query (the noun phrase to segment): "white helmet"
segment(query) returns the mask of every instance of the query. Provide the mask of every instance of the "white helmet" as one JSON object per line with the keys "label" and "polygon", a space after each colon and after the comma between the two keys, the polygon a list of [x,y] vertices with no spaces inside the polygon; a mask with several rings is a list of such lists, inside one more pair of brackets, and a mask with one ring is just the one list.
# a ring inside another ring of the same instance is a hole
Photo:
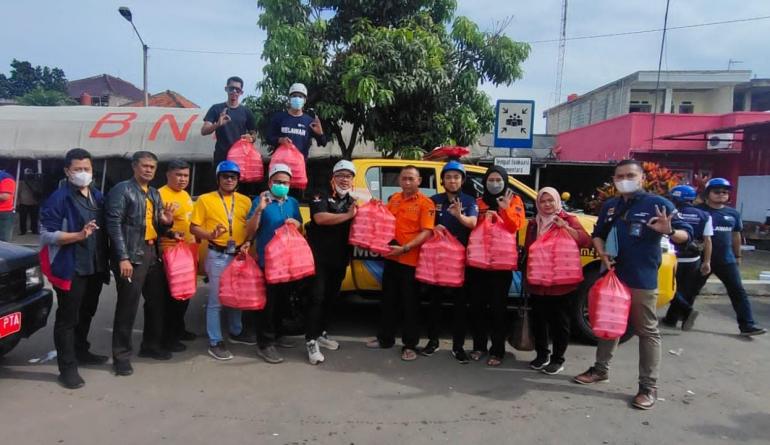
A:
{"label": "white helmet", "polygon": [[356,173],[356,170],[354,165],[351,161],[345,160],[344,159],[339,161],[334,165],[333,170],[333,174],[339,172],[337,171],[345,170],[350,171],[355,177]]}
{"label": "white helmet", "polygon": [[280,173],[285,173],[289,175],[291,178],[292,174],[291,170],[288,165],[281,163],[275,163],[277,164],[270,165],[268,178],[272,178],[275,174]]}
{"label": "white helmet", "polygon": [[308,93],[307,89],[305,85],[301,83],[295,83],[290,87],[288,95],[290,96],[294,93],[300,93],[307,97]]}

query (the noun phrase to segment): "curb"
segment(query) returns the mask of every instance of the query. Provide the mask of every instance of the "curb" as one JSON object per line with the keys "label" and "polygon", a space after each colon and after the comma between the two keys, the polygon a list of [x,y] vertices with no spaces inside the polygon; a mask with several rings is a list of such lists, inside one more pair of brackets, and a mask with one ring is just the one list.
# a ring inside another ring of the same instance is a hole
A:
{"label": "curb", "polygon": [[[752,280],[743,280],[742,283],[747,293],[751,296],[766,297],[770,297],[770,281]],[[706,295],[726,295],[727,293],[723,284],[717,280],[709,280],[704,286],[699,294]]]}

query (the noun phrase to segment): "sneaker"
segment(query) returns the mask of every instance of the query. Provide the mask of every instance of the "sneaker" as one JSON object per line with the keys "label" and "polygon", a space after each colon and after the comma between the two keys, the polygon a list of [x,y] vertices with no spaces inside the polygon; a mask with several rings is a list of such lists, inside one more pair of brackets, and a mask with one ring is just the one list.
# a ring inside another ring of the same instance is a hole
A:
{"label": "sneaker", "polygon": [[449,353],[461,364],[468,364],[469,362],[469,358],[464,349],[460,349],[456,350],[454,349]]}
{"label": "sneaker", "polygon": [[401,360],[406,361],[412,361],[417,360],[418,356],[415,350],[410,348],[406,347],[402,348],[401,356]]}
{"label": "sneaker", "polygon": [[638,409],[647,410],[652,409],[654,405],[657,398],[657,388],[640,387],[638,393],[632,401],[632,406]]}
{"label": "sneaker", "polygon": [[123,360],[117,361],[113,360],[113,369],[117,377],[118,376],[129,376],[133,374],[133,369],[131,363],[127,360]]}
{"label": "sneaker", "polygon": [[76,353],[76,359],[79,365],[101,365],[106,363],[110,359],[106,356],[94,354],[89,351]]}
{"label": "sneaker", "polygon": [[599,371],[594,367],[592,366],[584,373],[574,377],[573,381],[576,383],[585,385],[603,382],[609,382],[608,374]]}
{"label": "sneaker", "polygon": [[187,348],[187,346],[182,343],[180,342],[182,341],[175,341],[168,343],[164,344],[164,349],[165,349],[173,353],[184,352]]}
{"label": "sneaker", "polygon": [[486,354],[486,351],[474,350],[470,352],[470,358],[474,361],[480,361],[482,357]]}
{"label": "sneaker", "polygon": [[691,310],[690,312],[684,320],[682,324],[682,331],[689,331],[693,328],[695,320],[696,320],[699,314],[700,313],[696,310]]}
{"label": "sneaker", "polygon": [[138,356],[145,358],[149,358],[162,361],[172,359],[172,354],[168,350],[162,349],[140,349]]}
{"label": "sneaker", "polygon": [[297,345],[296,341],[290,339],[282,336],[277,338],[274,343],[275,345],[276,346],[280,348],[287,349],[295,348]]}
{"label": "sneaker", "polygon": [[215,345],[209,346],[208,351],[209,355],[218,360],[223,361],[231,360],[233,357],[232,352],[231,354],[222,340]]}
{"label": "sneaker", "polygon": [[324,362],[325,358],[320,351],[319,347],[319,343],[315,340],[311,340],[306,343],[306,347],[309,361],[311,365],[316,365],[320,363]]}
{"label": "sneaker", "polygon": [[748,337],[749,336],[753,336],[765,334],[768,331],[764,328],[762,328],[757,326],[753,326],[745,330],[741,330],[741,331],[740,335]]}
{"label": "sneaker", "polygon": [[236,334],[230,334],[229,338],[229,342],[236,344],[253,345],[252,346],[257,344],[257,339],[255,334],[253,335],[247,333],[242,330],[240,334],[234,335]]}
{"label": "sneaker", "polygon": [[660,324],[665,327],[669,328],[674,329],[677,327],[677,321],[668,319],[669,318],[664,317],[660,319]]}
{"label": "sneaker", "polygon": [[59,375],[57,379],[60,384],[65,388],[74,390],[82,387],[86,384],[76,369],[72,369],[70,370],[66,370]]}
{"label": "sneaker", "polygon": [[542,368],[542,372],[549,375],[555,375],[561,373],[564,369],[563,362],[554,361],[549,363]]}
{"label": "sneaker", "polygon": [[433,355],[434,353],[440,349],[440,346],[438,340],[429,340],[425,347],[424,347],[420,350],[420,354],[424,356],[429,357]]}
{"label": "sneaker", "polygon": [[278,354],[275,346],[271,345],[263,348],[257,348],[257,356],[261,358],[266,362],[272,364],[278,364],[283,362],[284,358]]}
{"label": "sneaker", "polygon": [[532,361],[531,361],[529,365],[531,369],[537,370],[541,370],[550,363],[550,357],[549,353],[543,356],[538,354],[536,358]]}
{"label": "sneaker", "polygon": [[317,340],[319,346],[326,349],[331,350],[338,350],[340,346],[338,342],[334,340],[329,338],[325,330]]}

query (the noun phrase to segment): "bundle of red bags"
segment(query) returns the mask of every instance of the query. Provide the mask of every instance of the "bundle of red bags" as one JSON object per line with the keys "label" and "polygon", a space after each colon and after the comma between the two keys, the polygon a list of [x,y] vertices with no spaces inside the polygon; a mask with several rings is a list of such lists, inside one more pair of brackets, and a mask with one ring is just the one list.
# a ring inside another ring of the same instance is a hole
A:
{"label": "bundle of red bags", "polygon": [[584,279],[580,259],[580,252],[577,243],[565,229],[554,227],[531,244],[527,258],[527,279],[530,284],[541,286],[565,285],[579,283]]}
{"label": "bundle of red bags", "polygon": [[264,276],[255,259],[250,255],[239,253],[224,270],[220,278],[219,295],[220,303],[224,306],[242,310],[262,310],[266,304],[266,293]]}
{"label": "bundle of red bags", "polygon": [[499,219],[494,222],[486,216],[470,234],[467,250],[467,265],[477,268],[488,270],[516,270],[518,257],[516,234],[510,232],[506,229],[503,221]]}
{"label": "bundle of red bags", "polygon": [[313,255],[308,243],[293,223],[287,223],[275,230],[275,235],[265,247],[265,274],[267,282],[271,284],[295,281],[315,274],[315,268]]}
{"label": "bundle of red bags", "polygon": [[251,142],[244,139],[240,139],[231,146],[228,152],[227,159],[236,163],[240,169],[240,177],[239,181],[249,183],[262,181],[264,177],[264,164],[260,153]]}
{"label": "bundle of red bags", "polygon": [[617,276],[614,270],[610,270],[605,276],[596,281],[589,292],[588,301],[589,320],[594,335],[602,339],[612,340],[620,337],[626,332],[631,303],[631,291]]}
{"label": "bundle of red bags", "polygon": [[162,256],[166,275],[171,295],[174,299],[181,300],[188,300],[195,294],[197,282],[197,266],[196,261],[197,249],[197,245],[180,242],[175,246],[168,248],[164,251]]}
{"label": "bundle of red bags", "polygon": [[389,244],[395,237],[395,231],[396,223],[395,218],[392,214],[382,202],[375,200],[371,200],[358,208],[355,216],[352,221],[350,230],[349,243],[352,245],[367,249],[371,251],[382,255],[390,252],[391,248]]}
{"label": "bundle of red bags", "polygon": [[270,168],[275,164],[284,164],[288,166],[292,172],[290,184],[290,188],[303,189],[307,188],[308,180],[306,170],[305,158],[296,146],[291,143],[279,145],[271,157]]}
{"label": "bundle of red bags", "polygon": [[454,287],[460,287],[464,284],[465,272],[465,247],[452,235],[446,231],[440,231],[421,245],[416,270],[416,280],[437,286]]}

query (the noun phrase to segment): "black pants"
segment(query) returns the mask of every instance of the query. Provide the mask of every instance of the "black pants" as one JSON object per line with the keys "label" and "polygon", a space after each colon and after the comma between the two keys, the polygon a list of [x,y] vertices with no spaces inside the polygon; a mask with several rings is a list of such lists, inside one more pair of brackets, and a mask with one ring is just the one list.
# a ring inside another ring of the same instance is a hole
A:
{"label": "black pants", "polygon": [[402,342],[405,348],[416,350],[419,339],[419,329],[418,325],[419,313],[419,298],[415,276],[416,268],[389,260],[384,260],[384,266],[382,288],[382,298],[380,304],[381,316],[380,327],[377,337],[382,347],[390,347],[395,344],[395,336],[399,310],[403,312],[402,333]]}
{"label": "black pants", "polygon": [[287,282],[289,283],[271,284],[266,284],[266,295],[267,299],[265,307],[260,311],[250,311],[256,322],[257,341],[260,348],[262,348],[273,345],[282,332],[282,320],[285,309],[288,304],[293,290],[298,282]]}
{"label": "black pants", "polygon": [[564,363],[564,355],[568,346],[570,334],[570,309],[574,293],[559,296],[548,296],[532,295],[531,300],[532,307],[531,318],[537,356],[543,357],[551,353],[549,349],[549,338],[553,345],[553,351],[550,359],[552,363]]}
{"label": "black pants", "polygon": [[57,296],[58,305],[54,327],[54,342],[56,347],[58,365],[60,372],[77,368],[77,355],[89,351],[90,345],[87,339],[90,328],[91,322],[96,312],[104,278],[101,274],[82,276],[76,274],[72,279],[72,284],[69,292],[59,288],[55,288]]}
{"label": "black pants", "polygon": [[[753,318],[752,308],[746,291],[743,285],[738,266],[736,263],[722,264],[711,263],[711,272],[718,277],[725,287],[732,306],[735,312],[740,331],[746,331],[755,327],[755,322]],[[701,276],[697,289],[689,303],[693,306],[695,298],[705,284],[711,274],[705,276]]]}
{"label": "black pants", "polygon": [[489,271],[469,267],[468,271],[470,283],[468,297],[471,302],[471,311],[473,327],[473,350],[485,352],[488,350],[488,342],[491,336],[491,343],[490,354],[502,358],[505,353],[505,340],[507,329],[507,299],[513,276],[511,271]]}
{"label": "black pants", "polygon": [[17,209],[19,214],[19,231],[22,236],[27,233],[27,220],[30,219],[30,229],[33,234],[38,234],[39,232],[38,224],[39,206],[35,205],[23,205],[19,204]]}
{"label": "black pants", "polygon": [[454,350],[463,349],[464,345],[466,332],[467,306],[467,292],[465,287],[456,288],[439,286],[427,285],[426,290],[430,299],[429,314],[427,318],[427,329],[428,339],[433,342],[438,342],[443,301],[451,301],[453,304],[452,334]]}
{"label": "black pants", "polygon": [[700,259],[694,262],[680,262],[677,264],[676,279],[677,291],[669,307],[665,316],[665,321],[670,324],[674,324],[688,316],[692,309],[692,305],[702,286],[702,282],[703,276],[700,271],[701,261]]}
{"label": "black pants", "polygon": [[162,345],[171,345],[179,341],[186,330],[185,319],[186,312],[189,305],[190,300],[178,300],[172,297],[169,289],[166,275],[163,276],[166,293],[164,300],[165,305],[163,310],[164,320]]}
{"label": "black pants", "polygon": [[328,322],[331,315],[333,306],[338,297],[341,285],[346,273],[347,264],[338,265],[328,264],[316,260],[316,273],[305,306],[305,333],[305,337],[306,341],[318,338],[328,327]]}
{"label": "black pants", "polygon": [[161,350],[163,335],[164,312],[167,288],[163,266],[157,259],[155,246],[145,245],[144,256],[141,264],[133,264],[133,273],[130,283],[127,279],[120,277],[119,270],[115,272],[116,277],[117,297],[112,338],[113,358],[114,362],[127,361],[131,358],[132,350],[132,333],[140,299],[144,296],[144,324],[141,348],[153,351]]}

